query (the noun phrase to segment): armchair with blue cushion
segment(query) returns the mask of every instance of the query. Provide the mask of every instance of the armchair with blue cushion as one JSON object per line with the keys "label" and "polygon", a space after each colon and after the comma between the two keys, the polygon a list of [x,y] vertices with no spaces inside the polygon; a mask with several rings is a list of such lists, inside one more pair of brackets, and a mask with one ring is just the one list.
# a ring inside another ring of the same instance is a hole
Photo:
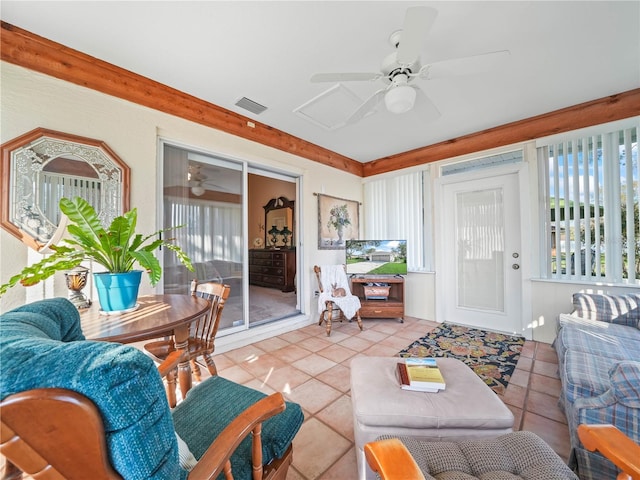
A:
{"label": "armchair with blue cushion", "polygon": [[285,402],[280,392],[269,396],[217,376],[211,377],[192,389],[186,399],[171,411],[167,401],[160,372],[170,371],[181,357],[179,352],[158,368],[152,359],[133,346],[85,340],[81,330],[78,311],[68,300],[59,298],[40,301],[17,308],[0,316],[0,453],[13,465],[36,478],[99,479],[149,479],[222,478],[230,470],[235,479],[263,478],[284,479],[292,458],[292,441],[303,421],[303,414],[298,404]]}

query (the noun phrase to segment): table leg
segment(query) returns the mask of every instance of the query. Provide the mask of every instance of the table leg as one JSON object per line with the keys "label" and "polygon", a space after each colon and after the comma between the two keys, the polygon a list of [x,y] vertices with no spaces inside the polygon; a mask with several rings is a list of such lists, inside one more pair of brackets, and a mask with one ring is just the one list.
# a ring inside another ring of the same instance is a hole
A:
{"label": "table leg", "polygon": [[[178,365],[178,381],[183,399],[185,398],[187,393],[191,388],[192,385],[191,368],[189,359],[187,355]],[[183,350],[187,351],[188,347],[189,330],[189,326],[187,325],[175,329],[174,336],[175,348],[178,350]]]}

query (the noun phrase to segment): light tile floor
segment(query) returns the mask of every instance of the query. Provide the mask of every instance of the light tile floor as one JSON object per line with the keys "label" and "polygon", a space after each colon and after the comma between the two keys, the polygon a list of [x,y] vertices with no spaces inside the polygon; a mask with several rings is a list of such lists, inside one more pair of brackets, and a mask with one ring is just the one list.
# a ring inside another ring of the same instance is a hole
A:
{"label": "light tile floor", "polygon": [[[396,320],[364,320],[364,331],[360,331],[355,322],[335,322],[331,335],[327,338],[324,326],[313,325],[224,353],[215,354],[215,360],[220,375],[269,394],[279,390],[286,398],[301,404],[305,414],[305,420],[294,441],[293,463],[286,480],[356,480],[357,476],[350,393],[350,360],[358,356],[394,356],[405,347],[431,330],[438,323],[406,317],[403,324]],[[565,417],[557,405],[560,388],[555,351],[548,344],[526,341],[515,372],[502,399],[515,415],[515,429],[532,431],[539,435],[566,461],[570,450],[569,435]],[[206,368],[202,368],[202,379],[209,375]],[[0,457],[0,467],[5,462]]]}
{"label": "light tile floor", "polygon": [[[396,320],[364,320],[364,331],[360,331],[355,322],[334,323],[331,336],[327,337],[324,326],[313,325],[215,356],[215,361],[221,376],[269,393],[281,390],[287,399],[299,403],[304,410],[305,420],[294,442],[293,464],[287,476],[287,480],[348,480],[357,478],[350,393],[350,361],[356,356],[394,356],[401,350],[436,326],[435,322],[406,318],[403,324]],[[557,405],[560,388],[555,350],[548,344],[527,341],[511,381],[502,399],[515,415],[515,429],[533,431],[545,440],[566,462],[570,449],[569,433],[564,414]]]}

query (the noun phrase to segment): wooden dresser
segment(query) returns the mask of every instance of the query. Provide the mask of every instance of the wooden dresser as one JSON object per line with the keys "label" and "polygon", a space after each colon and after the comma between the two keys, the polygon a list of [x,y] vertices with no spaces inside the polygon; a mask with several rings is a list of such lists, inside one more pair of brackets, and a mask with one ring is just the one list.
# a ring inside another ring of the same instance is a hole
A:
{"label": "wooden dresser", "polygon": [[296,253],[294,249],[271,250],[269,249],[249,249],[249,284],[279,289],[285,292],[295,291]]}

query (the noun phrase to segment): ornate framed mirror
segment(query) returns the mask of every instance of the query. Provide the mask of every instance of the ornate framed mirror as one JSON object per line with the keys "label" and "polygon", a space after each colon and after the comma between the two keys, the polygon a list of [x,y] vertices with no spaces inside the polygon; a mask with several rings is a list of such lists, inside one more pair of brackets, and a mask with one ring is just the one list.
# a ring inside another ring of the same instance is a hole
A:
{"label": "ornate framed mirror", "polygon": [[58,206],[60,198],[80,196],[93,205],[105,225],[129,209],[130,187],[130,169],[104,142],[97,140],[49,130],[38,128],[0,146],[1,153],[0,174],[2,189],[2,206],[0,210],[0,226],[35,250],[41,251],[60,234],[61,213]]}
{"label": "ornate framed mirror", "polygon": [[285,197],[272,198],[264,207],[265,213],[265,246],[273,248],[291,248],[295,246],[294,204],[294,201],[290,201]]}

